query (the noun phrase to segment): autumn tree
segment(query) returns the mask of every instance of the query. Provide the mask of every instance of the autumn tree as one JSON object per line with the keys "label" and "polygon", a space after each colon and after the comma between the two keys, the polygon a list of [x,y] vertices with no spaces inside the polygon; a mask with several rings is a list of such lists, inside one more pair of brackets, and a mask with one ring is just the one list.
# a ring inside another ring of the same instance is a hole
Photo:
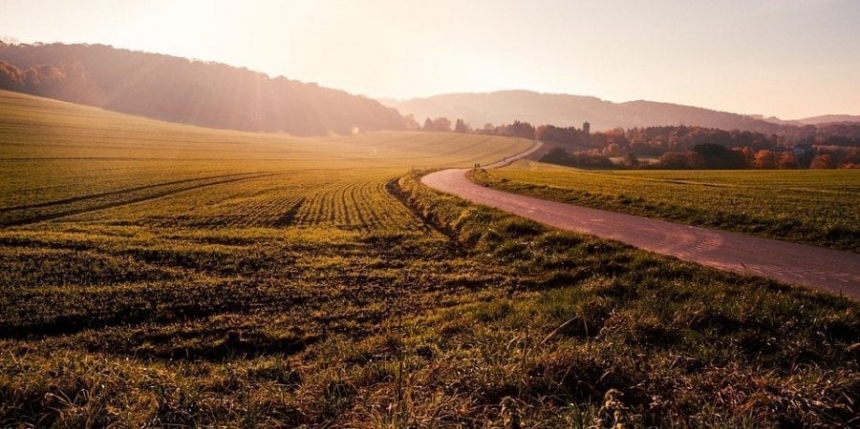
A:
{"label": "autumn tree", "polygon": [[834,169],[836,166],[832,159],[830,155],[826,154],[822,154],[814,157],[809,168],[814,169]]}
{"label": "autumn tree", "polygon": [[752,148],[748,146],[744,146],[744,147],[740,149],[740,154],[743,156],[746,166],[754,166],[755,156],[756,152]]}
{"label": "autumn tree", "polygon": [[23,72],[15,66],[4,61],[0,61],[0,89],[4,89],[18,91],[23,88],[25,76]]}
{"label": "autumn tree", "polygon": [[777,158],[775,153],[771,150],[765,149],[757,151],[754,159],[753,164],[754,167],[762,169],[775,169],[777,166]]}
{"label": "autumn tree", "polygon": [[607,145],[603,151],[605,156],[619,156],[622,152],[620,145],[616,143],[609,143],[611,144]]}
{"label": "autumn tree", "polygon": [[793,153],[790,151],[783,151],[779,156],[777,162],[777,167],[780,169],[795,169],[799,168],[799,164]]}

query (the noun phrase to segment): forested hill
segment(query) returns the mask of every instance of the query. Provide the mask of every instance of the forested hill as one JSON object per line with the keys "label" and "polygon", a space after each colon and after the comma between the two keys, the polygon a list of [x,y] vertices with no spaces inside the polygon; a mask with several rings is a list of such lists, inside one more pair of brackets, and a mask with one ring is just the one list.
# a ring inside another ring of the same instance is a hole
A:
{"label": "forested hill", "polygon": [[517,120],[537,124],[552,124],[560,127],[579,126],[586,121],[590,122],[592,130],[599,131],[620,127],[626,128],[669,125],[674,126],[683,125],[725,129],[736,129],[768,134],[781,133],[785,126],[744,115],[674,104],[643,101],[615,103],[591,97],[561,94],[548,94],[517,90],[487,93],[473,93],[451,94],[388,103],[404,114],[413,114],[419,122],[426,117],[446,117],[452,120],[458,118],[470,123],[473,128],[481,128],[488,122],[496,125],[511,123]]}
{"label": "forested hill", "polygon": [[209,127],[248,131],[285,132],[297,135],[316,135],[330,132],[349,133],[356,127],[362,130],[405,128],[404,118],[395,110],[370,99],[281,77],[271,78],[264,74],[221,64],[197,61],[164,55],[123,50],[101,45],[70,45],[58,44],[12,45],[0,43],[0,88],[104,108],[110,110],[163,120]]}

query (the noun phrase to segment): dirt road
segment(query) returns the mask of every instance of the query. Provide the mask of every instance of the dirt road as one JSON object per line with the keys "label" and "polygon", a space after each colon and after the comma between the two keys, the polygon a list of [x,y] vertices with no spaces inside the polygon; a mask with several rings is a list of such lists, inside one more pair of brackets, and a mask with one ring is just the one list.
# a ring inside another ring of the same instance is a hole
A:
{"label": "dirt road", "polygon": [[481,204],[493,207],[555,227],[619,241],[649,251],[691,261],[733,272],[767,277],[788,283],[817,288],[860,300],[860,255],[744,235],[735,233],[713,230],[559,203],[495,190],[474,184],[465,177],[467,170],[445,170],[424,176],[421,182],[435,189]]}

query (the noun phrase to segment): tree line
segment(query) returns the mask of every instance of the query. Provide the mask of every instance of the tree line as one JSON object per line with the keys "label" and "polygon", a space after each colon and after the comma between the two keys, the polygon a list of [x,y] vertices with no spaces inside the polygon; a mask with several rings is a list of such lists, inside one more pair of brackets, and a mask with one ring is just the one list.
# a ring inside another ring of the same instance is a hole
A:
{"label": "tree line", "polygon": [[[635,128],[626,131],[619,128],[592,134],[586,148],[572,151],[566,158],[559,150],[549,156],[551,162],[587,167],[601,166],[610,167],[684,169],[734,169],[853,168],[860,167],[860,138],[853,138],[847,131],[842,135],[827,135],[811,129],[809,134],[797,140],[787,136],[736,130],[725,130],[684,125]],[[848,132],[860,126],[844,125]]]}
{"label": "tree line", "polygon": [[591,133],[575,127],[559,127],[552,125],[535,126],[521,121],[499,126],[487,124],[476,130],[459,118],[452,131],[452,121],[444,117],[426,118],[423,127],[416,124],[411,129],[435,132],[454,132],[487,134],[534,139],[557,145],[540,160],[545,162],[587,168],[733,169],[860,168],[860,124],[826,124],[818,126],[806,125],[790,135],[767,134],[740,130],[726,130],[694,126],[667,126],[637,127],[626,130],[619,128]]}

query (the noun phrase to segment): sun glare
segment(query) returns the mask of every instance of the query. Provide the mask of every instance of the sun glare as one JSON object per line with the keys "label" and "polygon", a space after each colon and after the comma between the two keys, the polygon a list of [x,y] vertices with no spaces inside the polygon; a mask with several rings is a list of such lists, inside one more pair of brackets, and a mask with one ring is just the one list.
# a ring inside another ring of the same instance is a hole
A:
{"label": "sun glare", "polygon": [[205,56],[204,52],[194,51],[202,46],[211,51],[217,48],[220,39],[226,37],[225,28],[235,32],[239,26],[234,22],[227,22],[230,18],[219,14],[217,10],[199,2],[170,2],[168,7],[142,7],[135,18],[127,21],[128,25],[118,28],[117,45],[135,50],[179,55],[191,58],[200,58]]}

